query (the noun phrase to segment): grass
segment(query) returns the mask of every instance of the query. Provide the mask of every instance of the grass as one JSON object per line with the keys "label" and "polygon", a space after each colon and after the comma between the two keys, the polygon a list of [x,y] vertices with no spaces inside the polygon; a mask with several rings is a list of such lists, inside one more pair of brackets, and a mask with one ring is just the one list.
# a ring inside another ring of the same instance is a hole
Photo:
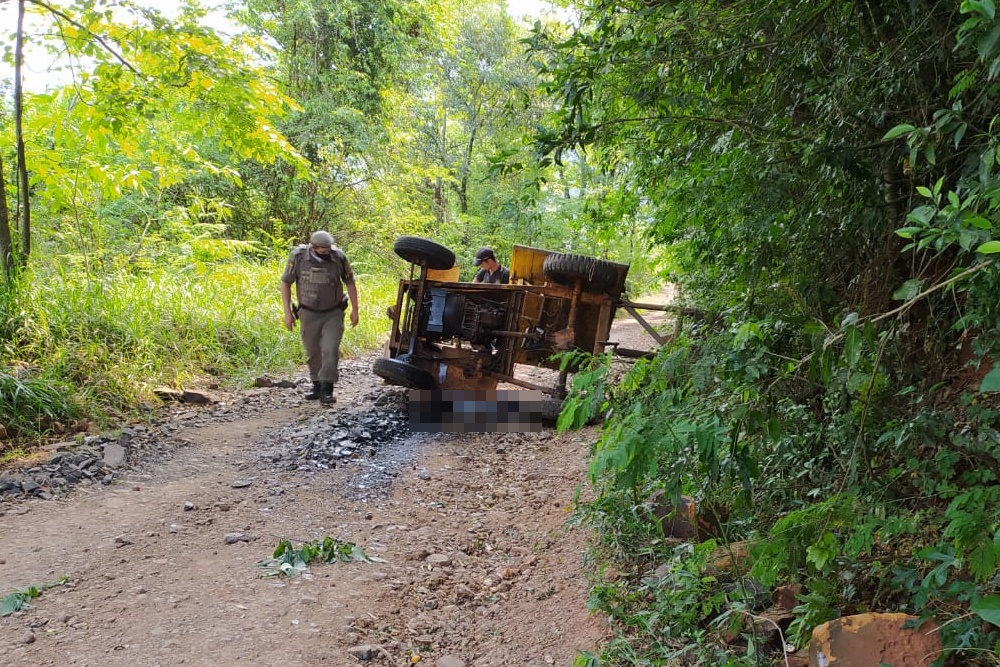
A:
{"label": "grass", "polygon": [[[299,373],[305,358],[298,332],[285,330],[279,290],[280,260],[262,263],[235,259],[210,264],[156,265],[139,270],[121,268],[96,276],[65,262],[37,260],[20,286],[0,288],[0,330],[7,340],[0,349],[0,421],[14,440],[45,434],[57,422],[86,417],[102,423],[125,416],[140,416],[157,386],[202,387],[214,383],[230,387],[250,386],[254,377],[264,374],[291,376]],[[357,328],[347,327],[342,345],[346,358],[377,348],[388,334],[389,321],[384,314],[385,305],[395,299],[395,280],[378,274],[358,276],[361,321]]]}

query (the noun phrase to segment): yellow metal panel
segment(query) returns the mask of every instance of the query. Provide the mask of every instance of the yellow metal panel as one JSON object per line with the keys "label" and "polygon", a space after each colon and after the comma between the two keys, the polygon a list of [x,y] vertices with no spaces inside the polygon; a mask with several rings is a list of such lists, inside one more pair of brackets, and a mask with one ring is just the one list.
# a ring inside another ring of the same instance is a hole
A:
{"label": "yellow metal panel", "polygon": [[427,279],[432,281],[449,282],[457,282],[459,277],[460,268],[457,264],[449,269],[443,270],[438,270],[428,269]]}
{"label": "yellow metal panel", "polygon": [[542,269],[545,258],[553,252],[545,250],[521,245],[513,245],[510,266],[512,284],[526,283],[536,285],[544,285],[546,281]]}

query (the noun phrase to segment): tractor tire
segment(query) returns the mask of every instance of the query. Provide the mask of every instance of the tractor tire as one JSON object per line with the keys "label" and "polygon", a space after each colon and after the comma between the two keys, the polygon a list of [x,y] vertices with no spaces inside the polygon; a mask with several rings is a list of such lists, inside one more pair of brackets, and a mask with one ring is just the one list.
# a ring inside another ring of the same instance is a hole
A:
{"label": "tractor tire", "polygon": [[608,292],[615,284],[618,277],[618,271],[612,263],[602,260],[590,257],[571,254],[555,253],[545,257],[542,268],[545,276],[556,283],[568,286],[573,286],[577,280],[582,280],[582,290],[593,293],[601,293]]}
{"label": "tractor tire", "polygon": [[454,252],[442,245],[425,238],[412,236],[399,236],[394,243],[394,252],[408,262],[434,270],[446,270],[452,268],[455,263],[455,256]]}
{"label": "tractor tire", "polygon": [[563,400],[549,397],[545,397],[542,401],[541,408],[541,420],[544,425],[555,426],[563,407]]}
{"label": "tractor tire", "polygon": [[372,369],[375,374],[392,384],[420,390],[434,389],[435,385],[433,376],[423,369],[398,359],[384,358],[375,359]]}

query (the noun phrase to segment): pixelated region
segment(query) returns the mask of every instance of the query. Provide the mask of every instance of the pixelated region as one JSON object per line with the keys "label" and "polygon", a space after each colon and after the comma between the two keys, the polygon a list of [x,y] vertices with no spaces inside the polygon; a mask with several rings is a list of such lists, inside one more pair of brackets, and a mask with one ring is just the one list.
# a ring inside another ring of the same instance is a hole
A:
{"label": "pixelated region", "polygon": [[412,431],[437,433],[538,432],[542,430],[542,410],[543,392],[536,390],[410,390],[409,395],[409,426]]}

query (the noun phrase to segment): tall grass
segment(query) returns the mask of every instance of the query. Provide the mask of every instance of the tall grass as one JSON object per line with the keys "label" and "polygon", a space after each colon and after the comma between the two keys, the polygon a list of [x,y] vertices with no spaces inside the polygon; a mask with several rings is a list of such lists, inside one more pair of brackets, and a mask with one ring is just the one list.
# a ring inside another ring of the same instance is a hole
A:
{"label": "tall grass", "polygon": [[[121,268],[96,276],[66,262],[37,261],[19,286],[7,287],[0,297],[0,327],[7,336],[0,353],[0,369],[29,369],[30,380],[0,373],[0,420],[15,436],[44,431],[49,423],[68,417],[70,406],[90,417],[137,415],[159,385],[201,387],[214,383],[224,386],[247,386],[253,377],[266,373],[289,377],[301,372],[304,356],[298,332],[285,331],[279,289],[280,261],[260,262],[233,259],[211,264],[147,266],[140,270]],[[361,324],[346,331],[342,350],[347,357],[376,348],[387,338],[389,323],[383,308],[395,298],[395,281],[381,274],[357,276],[361,303]],[[53,408],[28,421],[19,418],[23,397],[34,395]],[[4,387],[16,381],[19,388],[10,393]],[[56,396],[67,399],[62,406],[52,399]]]}

